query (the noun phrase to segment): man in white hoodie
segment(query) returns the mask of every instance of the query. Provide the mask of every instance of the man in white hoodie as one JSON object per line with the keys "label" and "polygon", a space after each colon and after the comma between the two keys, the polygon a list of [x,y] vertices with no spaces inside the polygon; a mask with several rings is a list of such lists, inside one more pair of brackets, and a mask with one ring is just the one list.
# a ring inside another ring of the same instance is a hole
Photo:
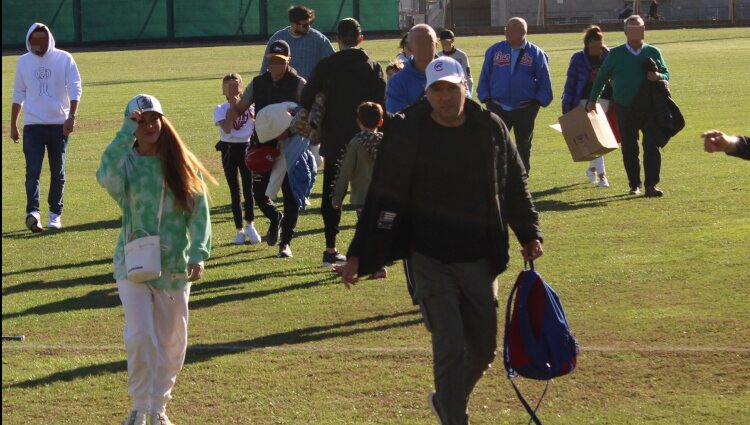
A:
{"label": "man in white hoodie", "polygon": [[74,131],[76,113],[82,92],[81,79],[76,63],[68,52],[55,48],[54,36],[45,24],[35,23],[29,28],[26,39],[26,46],[29,53],[22,55],[17,62],[14,86],[10,128],[10,135],[16,144],[19,140],[19,133],[17,123],[21,110],[25,104],[23,123],[23,150],[26,161],[26,226],[33,232],[42,232],[42,228],[39,207],[40,189],[39,181],[46,149],[49,157],[51,177],[48,199],[49,207],[48,229],[60,229],[63,204],[63,195],[65,180],[65,160],[69,133]]}

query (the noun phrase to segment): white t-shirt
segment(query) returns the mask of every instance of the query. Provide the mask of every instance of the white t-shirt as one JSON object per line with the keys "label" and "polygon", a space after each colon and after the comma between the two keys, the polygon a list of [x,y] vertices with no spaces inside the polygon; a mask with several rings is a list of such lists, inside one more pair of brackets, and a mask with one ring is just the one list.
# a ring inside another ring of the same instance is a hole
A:
{"label": "white t-shirt", "polygon": [[223,102],[225,103],[216,106],[214,110],[214,121],[220,133],[220,140],[229,143],[247,143],[249,142],[254,129],[254,109],[252,106],[241,115],[236,118],[231,129],[230,134],[225,133],[219,124],[220,121],[225,120],[225,118],[230,106],[228,102]]}

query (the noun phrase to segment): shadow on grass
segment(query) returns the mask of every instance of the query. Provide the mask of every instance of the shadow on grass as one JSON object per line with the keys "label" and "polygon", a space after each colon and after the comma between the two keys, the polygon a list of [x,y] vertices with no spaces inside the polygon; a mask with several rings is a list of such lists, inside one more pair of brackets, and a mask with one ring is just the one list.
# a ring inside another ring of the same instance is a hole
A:
{"label": "shadow on grass", "polygon": [[539,200],[535,201],[535,205],[538,211],[571,211],[585,208],[602,207],[614,202],[626,201],[637,197],[624,193],[616,195],[598,198],[591,198],[578,201],[570,202],[548,199]]}
{"label": "shadow on grass", "polygon": [[5,273],[3,270],[2,277],[6,277],[16,275],[39,272],[46,272],[56,270],[74,269],[93,266],[106,265],[112,265],[112,257],[105,258],[78,263],[64,264],[28,269],[13,271]]}
{"label": "shadow on grass", "polygon": [[[191,290],[190,308],[194,310],[214,306],[219,304],[260,298],[292,291],[315,288],[320,286],[334,284],[340,276],[332,273],[322,275],[317,267],[311,267],[307,270],[316,270],[315,272],[302,269],[262,273],[230,279],[225,279],[194,286]],[[295,276],[309,276],[319,277],[317,279],[284,286],[222,295],[215,295],[204,298],[200,295],[214,294],[223,290],[235,289],[246,284],[267,279],[274,279],[274,281]]]}
{"label": "shadow on grass", "polygon": [[[307,327],[244,340],[204,345],[189,346],[185,362],[186,365],[199,364],[219,356],[268,348],[286,346],[291,346],[335,338],[342,338],[360,334],[385,331],[389,329],[414,326],[423,323],[420,317],[408,318],[419,314],[417,309],[390,314],[379,315],[332,324]],[[123,373],[127,371],[127,362],[120,360],[53,373],[43,377],[3,386],[3,388],[32,388],[108,374]],[[395,319],[402,319],[395,323],[382,323]]]}
{"label": "shadow on grass", "polygon": [[[83,295],[32,307],[22,311],[13,313],[4,313],[1,320],[5,320],[30,315],[43,315],[81,310],[112,308],[119,306],[120,302],[116,287],[113,283],[111,286],[105,289],[95,290]],[[106,274],[106,279],[110,282],[112,281],[112,274]],[[78,280],[72,281],[71,285],[78,285]],[[101,281],[92,283],[103,283]],[[105,275],[100,275],[99,278]]]}
{"label": "shadow on grass", "polygon": [[32,233],[26,229],[21,230],[2,233],[2,238],[15,239],[25,239],[35,237],[43,237],[46,235],[52,235],[60,233],[65,233],[86,231],[112,229],[118,229],[121,225],[121,219],[116,219],[93,222],[85,223],[70,226],[64,225],[63,229],[53,231],[45,229],[43,232],[37,233]]}
{"label": "shadow on grass", "polygon": [[85,285],[99,285],[115,282],[111,271],[106,273],[83,277],[75,277],[68,279],[64,279],[56,281],[48,281],[36,280],[23,283],[9,287],[3,288],[2,295],[5,296],[28,291],[33,291],[53,289],[62,289]]}

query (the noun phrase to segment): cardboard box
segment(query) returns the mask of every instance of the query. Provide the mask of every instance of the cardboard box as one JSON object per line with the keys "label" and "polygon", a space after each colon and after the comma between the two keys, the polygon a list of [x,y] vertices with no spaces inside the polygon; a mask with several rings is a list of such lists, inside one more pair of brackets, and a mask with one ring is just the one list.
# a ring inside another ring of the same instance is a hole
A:
{"label": "cardboard box", "polygon": [[589,161],[619,148],[618,144],[603,110],[597,102],[597,112],[586,112],[585,108],[581,106],[575,108],[559,118],[561,130],[574,161]]}

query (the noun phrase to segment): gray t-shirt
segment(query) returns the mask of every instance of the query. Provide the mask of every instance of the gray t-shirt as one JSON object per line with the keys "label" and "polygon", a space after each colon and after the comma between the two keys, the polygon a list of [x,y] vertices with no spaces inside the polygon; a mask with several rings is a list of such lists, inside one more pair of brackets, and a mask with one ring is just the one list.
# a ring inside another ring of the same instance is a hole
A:
{"label": "gray t-shirt", "polygon": [[466,76],[467,86],[467,93],[468,97],[472,97],[473,83],[473,79],[470,72],[470,67],[468,57],[463,51],[456,48],[454,48],[454,51],[450,53],[445,53],[443,50],[439,51],[437,55],[440,57],[444,56],[449,57],[459,62],[462,66],[464,70]]}

